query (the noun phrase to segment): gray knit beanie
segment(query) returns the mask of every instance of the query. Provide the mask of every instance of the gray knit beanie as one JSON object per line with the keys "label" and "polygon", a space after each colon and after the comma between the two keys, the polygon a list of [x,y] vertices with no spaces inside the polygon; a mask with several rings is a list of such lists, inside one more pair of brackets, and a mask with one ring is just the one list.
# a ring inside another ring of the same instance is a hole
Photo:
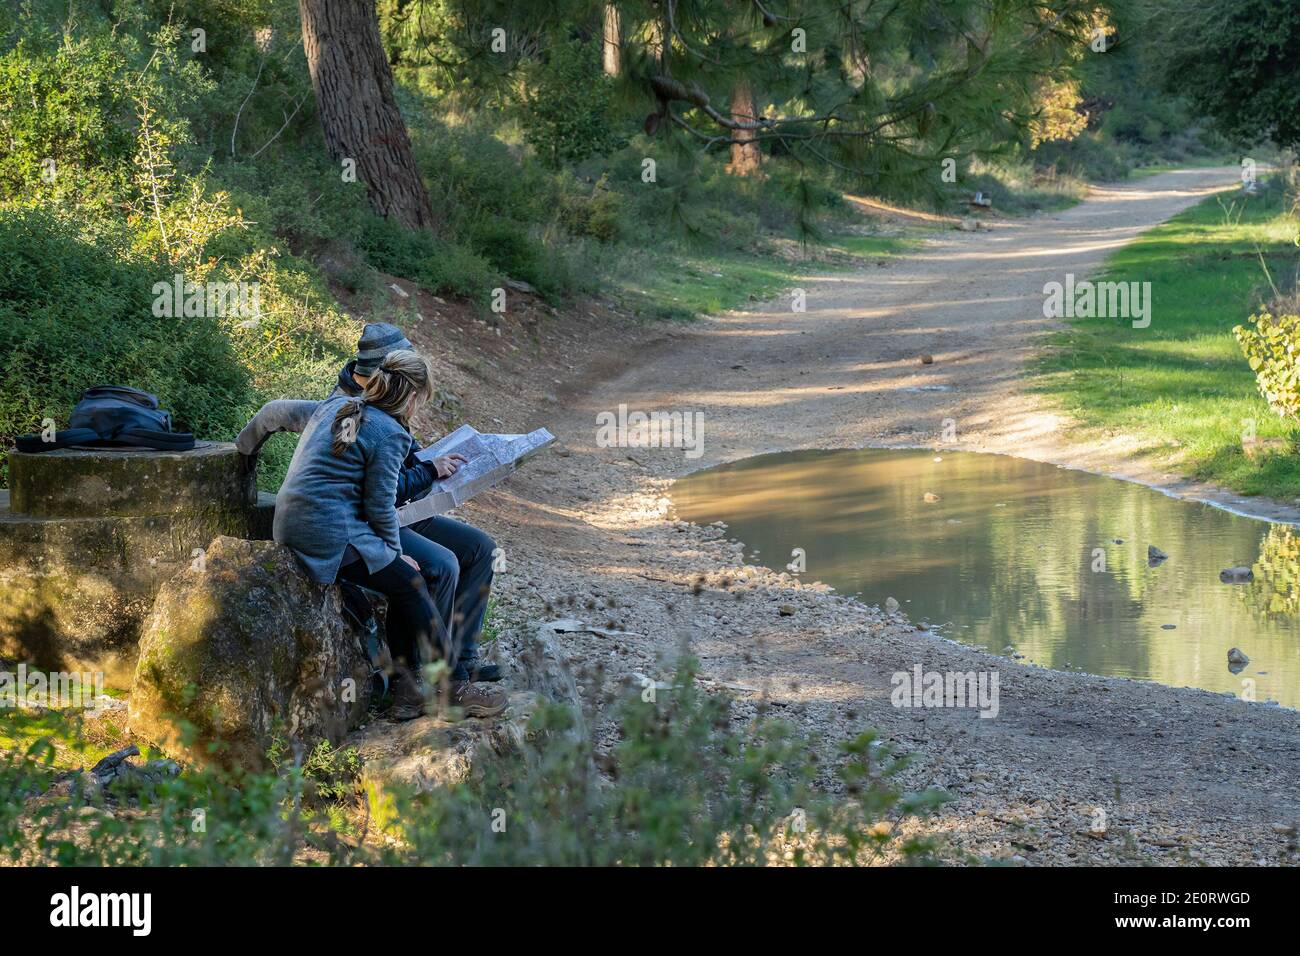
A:
{"label": "gray knit beanie", "polygon": [[355,359],[354,372],[359,375],[368,376],[373,375],[387,354],[397,350],[410,350],[414,348],[398,327],[387,323],[368,323],[365,327],[358,343],[358,351]]}

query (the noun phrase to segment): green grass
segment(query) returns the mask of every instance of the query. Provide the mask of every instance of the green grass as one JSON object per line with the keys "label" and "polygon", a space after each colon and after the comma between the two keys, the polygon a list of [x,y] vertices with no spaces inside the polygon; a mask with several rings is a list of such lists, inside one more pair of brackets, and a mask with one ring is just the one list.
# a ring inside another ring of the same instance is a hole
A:
{"label": "green grass", "polygon": [[1214,163],[1193,163],[1184,164],[1159,164],[1132,168],[1129,178],[1140,179],[1175,171],[1180,169],[1198,166],[1208,166],[1219,165]]}
{"label": "green grass", "polygon": [[1193,157],[1174,163],[1159,163],[1150,165],[1134,167],[1130,172],[1130,178],[1143,178],[1165,173],[1194,168],[1210,168],[1222,166],[1234,166],[1238,164],[1239,157],[1227,154],[1214,154],[1209,156]]}
{"label": "green grass", "polygon": [[[1256,197],[1211,197],[1114,254],[1099,279],[1152,283],[1151,326],[1136,330],[1127,319],[1079,319],[1054,337],[1035,369],[1035,388],[1051,397],[1092,434],[1125,435],[1137,440],[1140,454],[1161,455],[1171,469],[1248,494],[1288,497],[1300,495],[1300,464],[1296,427],[1271,412],[1257,391],[1255,380],[1231,332],[1272,295],[1257,250],[1284,293],[1293,289],[1297,270],[1296,221],[1283,215],[1279,190],[1269,190]],[[1242,436],[1249,420],[1259,440],[1279,440],[1252,459],[1243,451]]]}
{"label": "green grass", "polygon": [[[81,768],[88,769],[100,760],[123,746],[126,736],[122,728],[126,716],[101,718],[97,733],[93,738],[83,735],[75,714],[71,717],[52,711],[18,709],[7,712],[0,721],[0,751],[15,753],[31,753],[53,771]],[[149,759],[159,755],[149,752],[141,759]]]}
{"label": "green grass", "polygon": [[646,268],[638,270],[628,265],[618,269],[608,285],[617,297],[638,316],[652,319],[689,320],[767,300],[818,274],[861,267],[868,262],[899,255],[914,245],[914,240],[889,236],[830,236],[821,246],[809,246],[810,257],[803,260],[785,258],[766,250],[739,251],[702,247],[693,252],[658,255]]}
{"label": "green grass", "polygon": [[[884,259],[898,257],[915,248],[919,244],[915,238],[896,236],[854,236],[831,236],[827,242],[830,247],[864,259]],[[918,233],[924,230],[917,229]]]}
{"label": "green grass", "polygon": [[[977,191],[981,191],[990,196],[995,210],[1005,215],[1022,216],[1043,212],[1058,212],[1078,204],[1086,196],[1087,186],[1083,179],[1064,174],[1049,177],[1041,173],[1031,163],[983,163],[974,161],[958,191],[963,200]],[[968,213],[962,201],[947,211],[959,214]]]}

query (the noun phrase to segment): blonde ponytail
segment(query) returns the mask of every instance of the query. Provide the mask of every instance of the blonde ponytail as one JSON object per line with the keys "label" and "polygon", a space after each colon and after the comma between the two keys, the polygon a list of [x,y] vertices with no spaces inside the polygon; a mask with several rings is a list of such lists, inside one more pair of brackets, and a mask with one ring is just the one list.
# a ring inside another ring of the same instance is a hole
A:
{"label": "blonde ponytail", "polygon": [[344,455],[348,447],[354,443],[362,423],[365,404],[364,398],[353,398],[343,403],[336,413],[332,426],[332,453],[337,457]]}
{"label": "blonde ponytail", "polygon": [[364,419],[365,406],[372,406],[389,414],[409,430],[409,417],[430,399],[433,389],[429,368],[425,359],[413,351],[404,349],[390,352],[367,382],[362,397],[345,401],[336,414],[332,428],[332,453],[341,457],[355,440]]}

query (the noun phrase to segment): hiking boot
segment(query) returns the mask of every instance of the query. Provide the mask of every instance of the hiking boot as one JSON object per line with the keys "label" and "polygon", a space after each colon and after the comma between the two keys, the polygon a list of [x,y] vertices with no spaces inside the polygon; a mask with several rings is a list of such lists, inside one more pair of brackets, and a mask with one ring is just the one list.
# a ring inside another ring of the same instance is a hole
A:
{"label": "hiking boot", "polygon": [[452,681],[446,701],[451,706],[461,709],[466,716],[483,718],[497,716],[506,709],[508,702],[507,695],[501,689],[467,681]]}
{"label": "hiking boot", "polygon": [[394,673],[391,683],[392,702],[387,715],[395,721],[404,721],[417,718],[426,712],[426,689],[423,681],[408,670],[402,669]]}
{"label": "hiking boot", "polygon": [[499,665],[488,662],[476,655],[472,657],[462,658],[457,667],[453,679],[474,682],[499,682],[504,675]]}

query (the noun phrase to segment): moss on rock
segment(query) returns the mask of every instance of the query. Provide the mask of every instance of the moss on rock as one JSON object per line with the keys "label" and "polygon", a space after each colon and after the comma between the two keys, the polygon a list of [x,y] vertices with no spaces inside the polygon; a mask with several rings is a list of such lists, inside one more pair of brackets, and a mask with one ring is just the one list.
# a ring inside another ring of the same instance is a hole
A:
{"label": "moss on rock", "polygon": [[45,669],[101,671],[110,686],[128,687],[133,676],[140,628],[160,585],[180,570],[203,561],[203,550],[217,535],[251,536],[266,530],[254,509],[210,506],[184,513],[144,516],[52,519],[15,514],[8,509],[5,493],[0,492],[0,656],[26,660]]}
{"label": "moss on rock", "polygon": [[136,646],[142,625],[160,585],[181,570],[204,561],[203,549],[217,536],[269,537],[273,501],[258,500],[252,471],[230,443],[203,443],[189,452],[161,452],[141,449],[59,450],[38,454],[10,454],[10,492],[0,492],[0,653],[51,670],[102,671],[109,685],[128,687],[135,671]]}
{"label": "moss on rock", "polygon": [[257,502],[255,475],[231,443],[201,442],[191,451],[165,452],[143,449],[63,449],[33,454],[12,451],[8,457],[12,512],[40,517],[91,517],[178,514],[214,508],[231,511],[250,510]]}
{"label": "moss on rock", "polygon": [[360,641],[342,615],[338,589],[311,581],[288,550],[271,542],[220,537],[209,546],[204,569],[184,568],[161,587],[143,631],[130,702],[130,732],[160,746],[168,755],[190,762],[214,763],[231,770],[264,770],[268,750],[276,737],[310,747],[323,738],[335,744],[364,717],[369,701],[369,664]]}

